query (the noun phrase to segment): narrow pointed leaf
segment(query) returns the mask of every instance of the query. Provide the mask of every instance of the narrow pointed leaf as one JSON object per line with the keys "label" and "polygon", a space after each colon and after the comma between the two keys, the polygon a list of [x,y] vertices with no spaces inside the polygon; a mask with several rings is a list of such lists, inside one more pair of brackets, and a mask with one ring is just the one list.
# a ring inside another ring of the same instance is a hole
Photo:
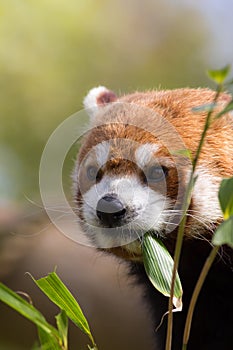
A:
{"label": "narrow pointed leaf", "polygon": [[[174,263],[172,258],[164,245],[155,237],[151,233],[146,233],[144,237],[143,244],[143,259],[146,272],[150,280],[156,289],[166,296],[170,297],[172,275]],[[180,308],[182,304],[182,295],[183,293],[181,284],[180,279],[177,272],[175,281],[174,296],[173,302],[176,308]]]}
{"label": "narrow pointed leaf", "polygon": [[62,350],[62,342],[60,339],[60,342],[49,334],[44,331],[43,329],[39,328],[38,329],[38,333],[41,345],[40,349],[43,350]]}
{"label": "narrow pointed leaf", "polygon": [[224,217],[225,221],[226,220],[232,215],[233,215],[233,177],[228,179],[223,179],[220,185],[219,192],[218,197],[219,195],[219,200],[220,204]]}
{"label": "narrow pointed leaf", "polygon": [[219,226],[214,234],[212,241],[214,245],[220,246],[221,245],[226,244],[233,248],[233,216],[232,216],[227,220],[225,221]]}
{"label": "narrow pointed leaf", "polygon": [[35,325],[41,329],[50,336],[54,337],[55,339],[59,339],[59,334],[57,330],[52,326],[48,324],[43,315],[32,305],[16,293],[4,285],[5,284],[0,283],[0,301],[1,301],[6,304],[26,318],[33,322]]}
{"label": "narrow pointed leaf", "polygon": [[38,280],[35,280],[35,282],[40,289],[47,295],[50,300],[54,303],[61,309],[65,311],[67,315],[84,333],[88,335],[90,339],[93,339],[90,330],[88,323],[79,305],[73,296],[60,279],[54,271],[47,276]]}
{"label": "narrow pointed leaf", "polygon": [[215,83],[219,84],[223,84],[228,75],[230,71],[230,65],[227,65],[221,69],[217,70],[208,70],[207,73],[210,79],[212,79]]}
{"label": "narrow pointed leaf", "polygon": [[63,341],[64,347],[66,350],[68,347],[68,337],[67,339],[68,333],[68,318],[65,311],[63,309],[56,317],[56,321],[59,333]]}

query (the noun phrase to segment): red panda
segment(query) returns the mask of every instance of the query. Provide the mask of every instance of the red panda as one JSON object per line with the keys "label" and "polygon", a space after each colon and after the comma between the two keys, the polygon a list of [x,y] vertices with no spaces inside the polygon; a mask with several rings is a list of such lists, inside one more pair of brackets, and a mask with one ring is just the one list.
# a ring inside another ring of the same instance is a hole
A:
{"label": "red panda", "polygon": [[[156,291],[145,274],[142,259],[141,245],[143,234],[148,231],[154,232],[164,243],[172,254],[179,223],[182,216],[182,202],[191,169],[191,162],[188,153],[194,158],[203,129],[207,113],[204,107],[212,103],[216,93],[208,89],[183,89],[160,91],[138,92],[120,97],[103,86],[91,90],[84,100],[84,105],[90,117],[90,129],[83,138],[74,173],[74,188],[79,220],[90,241],[98,248],[111,253],[129,262],[131,273],[137,276],[138,281],[143,283],[145,294],[155,321],[154,328],[158,325],[162,316],[167,310],[168,300]],[[230,113],[214,120],[214,115],[224,108],[231,98],[228,94],[222,92],[215,107],[212,119],[196,169],[197,176],[190,205],[188,209],[185,236],[179,270],[184,292],[183,301],[183,311],[174,315],[173,340],[173,350],[181,349],[184,324],[191,295],[202,267],[211,248],[211,236],[222,218],[218,200],[218,189],[222,178],[233,176],[233,118]],[[199,298],[195,311],[188,350],[233,349],[233,251],[227,247],[223,247],[207,278]],[[165,348],[166,325],[165,321],[155,334],[155,349],[161,350]]]}

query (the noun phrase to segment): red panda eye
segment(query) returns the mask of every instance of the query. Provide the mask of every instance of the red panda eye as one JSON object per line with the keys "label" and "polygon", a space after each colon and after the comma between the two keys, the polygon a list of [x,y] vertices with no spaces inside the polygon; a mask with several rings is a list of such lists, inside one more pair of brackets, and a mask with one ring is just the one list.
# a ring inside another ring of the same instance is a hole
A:
{"label": "red panda eye", "polygon": [[146,176],[148,182],[158,182],[163,180],[167,176],[168,170],[167,168],[162,166],[156,165],[155,166],[151,166],[148,170]]}
{"label": "red panda eye", "polygon": [[98,168],[95,166],[89,166],[86,171],[87,177],[90,181],[92,181],[96,180],[96,179],[98,172]]}

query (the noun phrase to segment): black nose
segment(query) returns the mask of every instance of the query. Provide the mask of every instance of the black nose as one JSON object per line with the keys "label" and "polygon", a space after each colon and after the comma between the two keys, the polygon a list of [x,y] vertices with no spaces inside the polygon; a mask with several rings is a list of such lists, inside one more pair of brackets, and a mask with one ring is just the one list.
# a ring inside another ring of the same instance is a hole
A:
{"label": "black nose", "polygon": [[97,204],[96,213],[101,222],[108,227],[114,227],[121,226],[120,224],[120,220],[123,219],[126,214],[126,209],[120,200],[116,197],[112,195],[106,195],[99,200]]}

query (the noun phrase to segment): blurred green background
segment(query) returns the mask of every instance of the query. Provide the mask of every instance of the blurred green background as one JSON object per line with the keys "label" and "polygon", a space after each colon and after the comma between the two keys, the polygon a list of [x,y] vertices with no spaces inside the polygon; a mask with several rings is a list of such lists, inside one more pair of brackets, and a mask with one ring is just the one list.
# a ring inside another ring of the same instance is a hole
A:
{"label": "blurred green background", "polygon": [[[207,0],[203,2],[192,0],[157,0],[84,0],[0,0],[0,224],[2,228],[0,238],[0,276],[17,290],[16,281],[20,280],[24,271],[37,264],[38,274],[42,271],[38,265],[40,260],[33,260],[33,254],[25,265],[18,264],[28,258],[28,243],[14,242],[14,251],[8,239],[9,232],[14,231],[20,226],[24,230],[28,220],[27,213],[36,210],[29,200],[39,202],[38,170],[41,154],[49,136],[64,119],[82,108],[82,101],[88,90],[94,86],[105,85],[120,94],[138,90],[165,88],[211,86],[205,74],[206,68],[218,68],[233,62],[233,55],[231,17],[233,6],[232,0]],[[11,337],[10,326],[0,336],[0,349],[7,349],[5,341]],[[9,345],[9,349],[30,349],[29,344],[18,346]],[[45,269],[59,263],[59,253]],[[64,273],[67,277],[67,269],[71,280],[73,271],[68,267]],[[4,321],[0,313],[0,324]],[[68,174],[71,170],[71,164],[67,169]],[[66,248],[69,257],[70,248]],[[87,291],[83,288],[84,296]],[[49,255],[42,259],[49,259]]]}
{"label": "blurred green background", "polygon": [[231,45],[224,31],[227,23],[221,17],[228,14],[233,4],[229,1],[210,1],[197,5],[194,1],[114,0],[29,0],[0,0],[0,7],[0,141],[0,203],[18,199],[24,200],[24,195],[31,197],[38,192],[38,169],[41,152],[50,134],[59,123],[71,114],[82,108],[82,99],[91,87],[101,84],[105,85],[119,93],[125,93],[129,91],[157,88],[172,88],[184,86],[197,87],[209,84],[205,75],[206,68],[232,62],[232,54],[225,49]]}

